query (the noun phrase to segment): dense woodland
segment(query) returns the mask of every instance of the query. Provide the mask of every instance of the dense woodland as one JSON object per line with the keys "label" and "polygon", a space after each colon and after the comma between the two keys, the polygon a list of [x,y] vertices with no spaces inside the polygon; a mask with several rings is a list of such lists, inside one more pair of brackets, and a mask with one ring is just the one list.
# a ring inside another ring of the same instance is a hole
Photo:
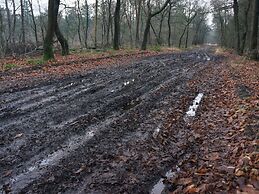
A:
{"label": "dense woodland", "polygon": [[[78,49],[105,49],[112,48],[116,50],[122,48],[139,48],[144,50],[150,47],[164,46],[186,48],[192,45],[198,45],[206,43],[215,43],[219,44],[223,47],[234,48],[239,55],[246,55],[252,58],[257,59],[259,0],[215,0],[210,2],[198,0],[97,0],[93,4],[85,0],[75,0],[74,3],[65,4],[62,0],[49,0],[48,5],[44,6],[39,0],[2,0],[0,6],[0,53],[1,57],[11,55],[19,55],[25,53],[32,52],[39,49],[44,50],[44,59],[50,59],[54,57],[53,50],[61,48],[63,56],[69,54],[69,48]],[[212,23],[207,21],[212,18]]]}

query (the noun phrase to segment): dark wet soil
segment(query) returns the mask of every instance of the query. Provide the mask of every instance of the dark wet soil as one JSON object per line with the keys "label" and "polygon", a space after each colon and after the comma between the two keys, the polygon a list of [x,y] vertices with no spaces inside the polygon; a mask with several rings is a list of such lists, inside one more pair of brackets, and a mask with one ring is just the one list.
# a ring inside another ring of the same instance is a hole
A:
{"label": "dark wet soil", "polygon": [[[63,78],[58,80],[49,80],[42,83],[24,87],[5,89],[0,92],[0,184],[4,192],[21,193],[149,193],[155,183],[167,170],[168,166],[175,163],[188,156],[192,151],[192,143],[189,139],[189,129],[183,118],[188,107],[199,91],[194,93],[188,89],[187,82],[203,73],[203,69],[216,67],[222,61],[220,57],[214,55],[212,49],[203,48],[181,53],[166,54],[147,58],[130,64],[92,70],[82,74]],[[159,127],[161,131],[158,137],[154,137],[153,133]],[[165,128],[171,128],[170,133],[162,131]]]}

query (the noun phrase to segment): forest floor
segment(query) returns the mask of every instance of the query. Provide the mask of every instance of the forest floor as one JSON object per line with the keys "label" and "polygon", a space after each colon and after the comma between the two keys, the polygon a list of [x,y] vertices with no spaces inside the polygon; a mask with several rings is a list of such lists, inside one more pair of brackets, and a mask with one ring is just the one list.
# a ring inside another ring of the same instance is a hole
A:
{"label": "forest floor", "polygon": [[[188,193],[259,193],[259,165],[258,142],[259,116],[259,63],[245,59],[213,47],[201,47],[186,51],[137,52],[88,57],[72,55],[68,58],[58,57],[56,61],[44,65],[34,61],[32,66],[23,58],[19,63],[7,61],[3,63],[0,82],[0,185],[3,193],[129,193],[135,194]],[[15,64],[10,68],[5,64]]]}

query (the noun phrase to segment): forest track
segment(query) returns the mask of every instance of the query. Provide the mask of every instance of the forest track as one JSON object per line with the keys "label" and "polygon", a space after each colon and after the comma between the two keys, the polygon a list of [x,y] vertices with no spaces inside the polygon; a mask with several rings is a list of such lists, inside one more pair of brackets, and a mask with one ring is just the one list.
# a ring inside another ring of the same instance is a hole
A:
{"label": "forest track", "polygon": [[[197,94],[190,91],[187,86],[188,82],[208,67],[214,67],[222,61],[220,57],[214,55],[211,48],[198,48],[191,51],[160,55],[142,60],[126,65],[91,70],[83,75],[52,81],[47,81],[41,85],[24,88],[18,88],[12,92],[7,90],[0,92],[0,173],[1,179],[0,184],[4,192],[19,193],[139,193],[149,193],[153,184],[172,162],[189,153],[192,147],[180,148],[177,143],[187,141],[188,131],[185,127],[183,117],[191,102]],[[158,127],[162,129],[170,117],[175,114],[183,115],[177,121],[175,134],[167,141],[167,146],[163,147],[159,140],[153,137],[154,130]]]}

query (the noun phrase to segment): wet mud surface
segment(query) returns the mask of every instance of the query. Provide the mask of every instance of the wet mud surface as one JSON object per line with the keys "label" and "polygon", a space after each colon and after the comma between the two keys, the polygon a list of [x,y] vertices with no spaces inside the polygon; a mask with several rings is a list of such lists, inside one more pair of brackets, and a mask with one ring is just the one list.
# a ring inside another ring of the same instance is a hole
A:
{"label": "wet mud surface", "polygon": [[[126,65],[95,69],[76,76],[49,81],[33,86],[16,88],[9,91],[7,89],[0,91],[0,185],[3,192],[20,193],[150,193],[153,186],[167,170],[168,166],[176,163],[187,157],[194,147],[189,140],[189,130],[184,118],[189,106],[200,91],[194,93],[188,89],[187,82],[200,75],[208,67],[213,68],[222,62],[222,58],[214,55],[212,49],[202,48],[180,53],[166,54],[148,58]],[[154,133],[159,127],[159,134]]]}

